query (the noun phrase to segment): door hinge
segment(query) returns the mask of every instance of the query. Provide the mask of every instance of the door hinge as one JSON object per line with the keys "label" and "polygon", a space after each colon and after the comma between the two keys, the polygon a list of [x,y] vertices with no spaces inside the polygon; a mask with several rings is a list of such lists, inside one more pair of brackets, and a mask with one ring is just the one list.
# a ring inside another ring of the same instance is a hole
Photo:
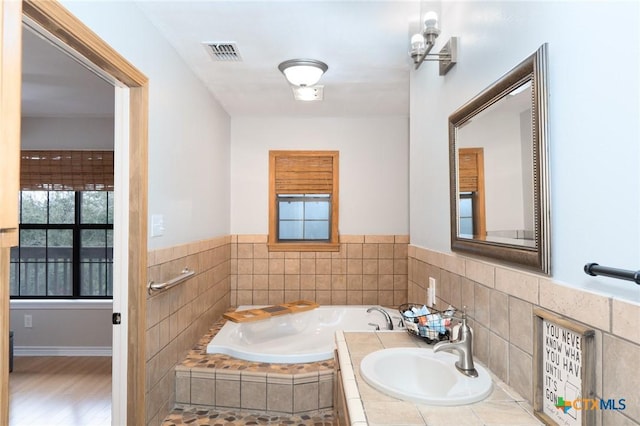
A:
{"label": "door hinge", "polygon": [[117,325],[121,324],[121,313],[118,312],[114,312],[112,315],[112,323],[113,325]]}

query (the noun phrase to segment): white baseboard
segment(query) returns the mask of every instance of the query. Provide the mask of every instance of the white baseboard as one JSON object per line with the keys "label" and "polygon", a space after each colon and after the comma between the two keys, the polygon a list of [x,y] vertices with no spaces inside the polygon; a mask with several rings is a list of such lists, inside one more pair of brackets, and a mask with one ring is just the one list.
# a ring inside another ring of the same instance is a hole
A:
{"label": "white baseboard", "polygon": [[112,356],[112,348],[108,347],[66,346],[67,347],[51,346],[14,346],[14,356]]}

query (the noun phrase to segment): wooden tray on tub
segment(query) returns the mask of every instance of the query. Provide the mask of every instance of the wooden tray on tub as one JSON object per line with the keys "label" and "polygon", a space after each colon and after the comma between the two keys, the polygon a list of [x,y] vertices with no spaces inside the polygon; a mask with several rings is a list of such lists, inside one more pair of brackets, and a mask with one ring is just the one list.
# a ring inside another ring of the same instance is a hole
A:
{"label": "wooden tray on tub", "polygon": [[222,315],[226,319],[236,323],[256,321],[267,319],[274,316],[290,313],[296,313],[310,310],[319,307],[319,304],[306,300],[299,300],[297,301],[284,303],[265,307],[225,313]]}

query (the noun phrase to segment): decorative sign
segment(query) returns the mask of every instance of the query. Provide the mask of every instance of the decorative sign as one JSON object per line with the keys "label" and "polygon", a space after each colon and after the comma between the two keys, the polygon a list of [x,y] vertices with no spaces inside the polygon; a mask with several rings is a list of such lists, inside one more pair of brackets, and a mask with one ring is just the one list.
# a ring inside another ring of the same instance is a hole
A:
{"label": "decorative sign", "polygon": [[595,417],[589,406],[594,399],[593,387],[594,381],[593,370],[593,343],[594,331],[544,310],[535,308],[534,312],[535,328],[534,364],[534,408],[536,416],[549,425],[574,426],[590,425],[594,423]]}

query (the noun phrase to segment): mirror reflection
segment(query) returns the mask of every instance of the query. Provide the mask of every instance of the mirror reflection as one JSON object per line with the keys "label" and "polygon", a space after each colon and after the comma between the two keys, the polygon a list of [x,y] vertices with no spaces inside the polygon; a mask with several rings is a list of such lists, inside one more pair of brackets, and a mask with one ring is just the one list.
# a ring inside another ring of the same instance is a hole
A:
{"label": "mirror reflection", "polygon": [[456,136],[458,151],[458,197],[459,211],[458,216],[459,234],[460,238],[472,238],[535,247],[535,232],[533,182],[532,94],[531,80],[513,90],[498,102],[458,126]]}
{"label": "mirror reflection", "polygon": [[546,44],[449,116],[451,184],[451,250],[492,258],[549,273],[550,265],[548,232],[549,222],[549,202],[547,168],[547,117]]}

